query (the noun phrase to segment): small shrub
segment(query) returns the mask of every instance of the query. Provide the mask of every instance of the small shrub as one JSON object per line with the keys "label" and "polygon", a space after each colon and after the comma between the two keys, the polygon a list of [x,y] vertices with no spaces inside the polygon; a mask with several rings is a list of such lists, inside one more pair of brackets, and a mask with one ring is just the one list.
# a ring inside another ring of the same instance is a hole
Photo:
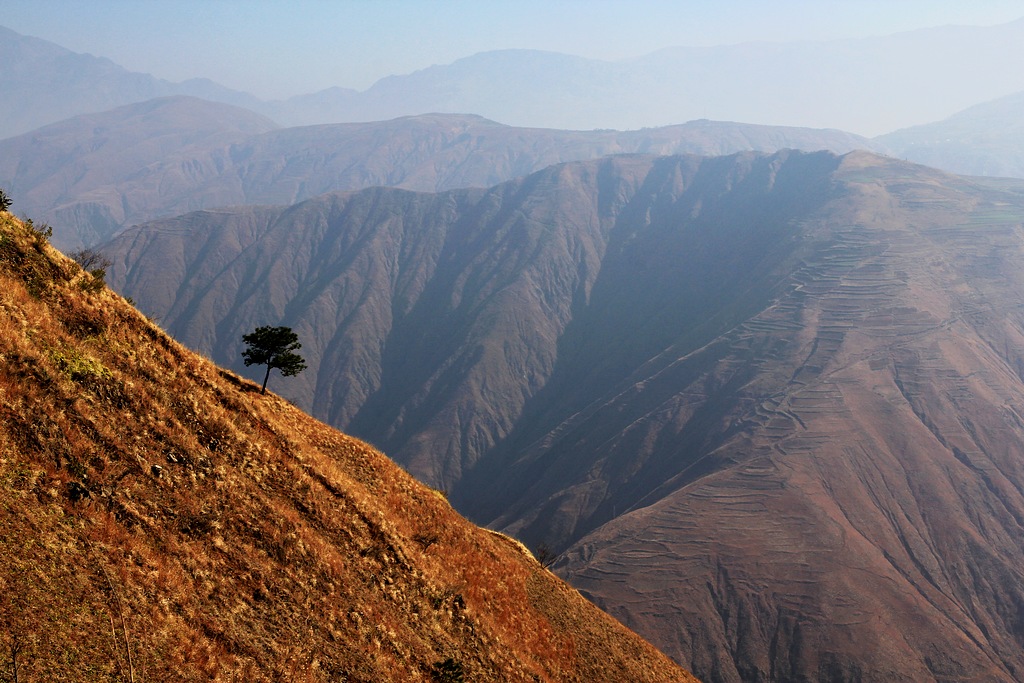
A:
{"label": "small shrub", "polygon": [[425,550],[438,541],[438,537],[436,533],[431,532],[427,533],[419,533],[414,536],[414,540],[421,545],[421,547]]}
{"label": "small shrub", "polygon": [[46,223],[41,223],[37,228],[32,218],[27,218],[23,220],[25,225],[36,240],[37,243],[46,243],[53,234],[53,227]]}
{"label": "small shrub", "polygon": [[90,293],[95,293],[102,290],[105,286],[105,269],[99,268],[87,272],[89,277],[79,281],[78,286],[81,290]]}
{"label": "small shrub", "polygon": [[86,292],[93,293],[101,290],[105,285],[106,270],[113,264],[103,254],[93,249],[85,248],[73,252],[68,256],[77,263],[90,277],[79,282],[79,287]]}
{"label": "small shrub", "polygon": [[2,188],[0,188],[0,211],[8,211],[12,204],[12,200]]}
{"label": "small shrub", "polygon": [[437,683],[465,683],[463,664],[451,658],[446,659],[446,660],[433,664],[431,673],[434,679]]}
{"label": "small shrub", "polygon": [[543,543],[542,543],[537,546],[534,555],[538,562],[546,569],[550,568],[558,558],[558,556],[550,547]]}
{"label": "small shrub", "polygon": [[93,249],[85,248],[70,253],[69,257],[81,266],[84,271],[91,272],[95,269],[106,269],[112,265],[110,261],[101,253]]}
{"label": "small shrub", "polygon": [[100,363],[80,353],[72,348],[62,351],[58,350],[51,353],[51,357],[55,364],[74,381],[79,382],[94,377],[106,378],[110,376],[110,371]]}

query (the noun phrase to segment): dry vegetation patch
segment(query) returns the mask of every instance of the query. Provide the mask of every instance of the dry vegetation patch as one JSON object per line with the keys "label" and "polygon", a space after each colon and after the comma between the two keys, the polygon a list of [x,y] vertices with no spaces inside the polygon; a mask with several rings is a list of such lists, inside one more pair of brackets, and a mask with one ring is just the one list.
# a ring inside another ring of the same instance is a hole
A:
{"label": "dry vegetation patch", "polygon": [[435,492],[419,484],[373,448],[319,423],[273,395],[260,396],[257,387],[186,351],[107,288],[75,285],[90,275],[49,247],[42,233],[0,214],[0,651],[0,680],[37,681],[163,680],[438,681],[686,680],[685,674],[631,633],[598,611],[513,545],[467,523]]}

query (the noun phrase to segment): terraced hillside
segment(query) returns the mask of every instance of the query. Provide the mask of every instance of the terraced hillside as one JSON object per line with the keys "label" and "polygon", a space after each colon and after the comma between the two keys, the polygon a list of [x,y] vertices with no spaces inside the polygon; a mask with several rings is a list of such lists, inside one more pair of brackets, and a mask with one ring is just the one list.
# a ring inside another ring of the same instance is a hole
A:
{"label": "terraced hillside", "polygon": [[[562,462],[590,453],[590,467],[608,468],[586,445],[598,427],[617,436],[597,453],[632,461],[661,456],[665,483],[571,546],[558,567],[563,576],[710,680],[997,680],[1016,681],[1024,670],[1024,643],[1020,607],[1024,602],[1024,494],[1024,301],[1020,294],[1024,204],[924,170],[852,154],[835,175],[844,195],[826,214],[806,225],[806,238],[818,242],[791,276],[788,293],[696,354],[666,357],[621,395],[597,401],[590,423],[568,422],[542,456]],[[514,529],[525,522],[513,512],[502,518]],[[575,502],[563,492],[561,511]],[[704,448],[679,448],[698,441]]]}
{"label": "terraced hillside", "polygon": [[708,681],[1016,680],[1024,669],[1021,620],[1024,500],[1024,346],[1023,195],[1008,184],[987,185],[871,154],[784,153],[716,158],[630,156],[561,165],[491,189],[425,194],[382,189],[326,196],[295,206],[193,214],[131,230],[111,246],[116,282],[189,343],[228,363],[237,357],[240,332],[266,322],[293,324],[307,342],[313,372],[290,388],[292,398],[385,448],[420,477],[449,489],[457,508],[559,556],[558,572]]}
{"label": "terraced hillside", "polygon": [[420,485],[372,447],[314,420],[291,405],[184,349],[101,283],[47,244],[45,233],[0,211],[0,679],[7,681],[452,681],[695,681],[656,650],[589,603],[546,570],[517,541],[471,525],[453,511],[440,493]]}

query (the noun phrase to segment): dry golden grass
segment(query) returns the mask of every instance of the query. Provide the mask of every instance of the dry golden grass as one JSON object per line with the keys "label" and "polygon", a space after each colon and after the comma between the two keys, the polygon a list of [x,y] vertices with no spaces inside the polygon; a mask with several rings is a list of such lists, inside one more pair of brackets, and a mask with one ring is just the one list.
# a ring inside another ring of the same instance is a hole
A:
{"label": "dry golden grass", "polygon": [[514,542],[468,524],[435,492],[419,484],[374,449],[315,421],[273,395],[185,350],[131,307],[45,243],[44,238],[5,213],[0,217],[0,681],[417,681],[456,680],[459,670],[467,681],[692,681],[663,656],[556,579]]}

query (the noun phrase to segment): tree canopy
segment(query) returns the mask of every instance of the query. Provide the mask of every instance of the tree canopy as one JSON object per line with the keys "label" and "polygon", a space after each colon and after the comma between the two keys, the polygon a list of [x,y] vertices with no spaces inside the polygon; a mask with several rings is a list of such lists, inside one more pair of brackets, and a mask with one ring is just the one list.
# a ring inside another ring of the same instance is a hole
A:
{"label": "tree canopy", "polygon": [[265,393],[271,369],[278,368],[284,376],[294,376],[307,367],[303,358],[294,352],[302,347],[297,336],[290,327],[261,326],[251,333],[242,336],[242,338],[248,348],[241,352],[246,366],[254,365],[266,365],[267,369],[263,382],[261,393]]}

